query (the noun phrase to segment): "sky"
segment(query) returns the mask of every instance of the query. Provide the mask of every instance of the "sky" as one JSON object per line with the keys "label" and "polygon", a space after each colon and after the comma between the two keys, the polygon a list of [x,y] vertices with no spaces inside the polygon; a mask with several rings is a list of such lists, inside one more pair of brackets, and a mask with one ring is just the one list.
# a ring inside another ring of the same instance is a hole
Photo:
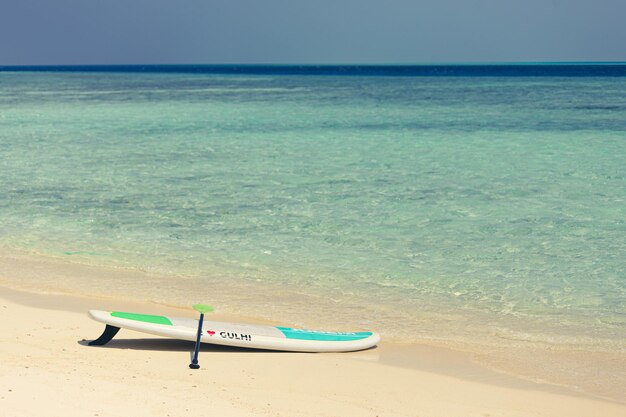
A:
{"label": "sky", "polygon": [[626,0],[292,0],[1,0],[0,5],[0,65],[185,64],[249,63],[296,64],[495,62],[577,61],[626,61]]}

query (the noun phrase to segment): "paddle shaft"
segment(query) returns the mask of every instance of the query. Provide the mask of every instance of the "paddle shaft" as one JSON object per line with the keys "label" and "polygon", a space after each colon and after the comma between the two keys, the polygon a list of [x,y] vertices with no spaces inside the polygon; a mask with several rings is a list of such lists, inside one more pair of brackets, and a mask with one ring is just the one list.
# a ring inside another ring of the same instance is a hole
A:
{"label": "paddle shaft", "polygon": [[197,338],[195,347],[194,354],[192,361],[189,366],[192,369],[198,369],[201,367],[198,363],[198,357],[201,337],[202,335],[202,327],[203,323],[204,313],[201,313],[200,316],[197,334]]}

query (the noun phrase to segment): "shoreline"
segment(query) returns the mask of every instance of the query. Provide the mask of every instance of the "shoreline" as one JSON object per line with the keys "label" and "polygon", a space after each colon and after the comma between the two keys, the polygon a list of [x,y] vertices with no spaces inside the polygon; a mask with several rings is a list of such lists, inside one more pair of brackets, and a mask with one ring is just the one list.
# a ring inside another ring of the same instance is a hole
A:
{"label": "shoreline", "polygon": [[[0,308],[7,324],[1,336],[0,404],[7,413],[20,416],[41,415],[123,415],[129,406],[142,405],[138,415],[195,414],[206,412],[208,403],[213,411],[225,416],[296,416],[331,415],[352,416],[475,415],[576,417],[624,415],[626,405],[596,398],[556,386],[535,383],[492,371],[473,362],[469,354],[420,345],[399,345],[383,342],[377,347],[366,351],[340,354],[308,354],[258,351],[203,345],[200,356],[201,370],[197,373],[186,368],[193,343],[162,338],[124,330],[106,348],[87,347],[84,342],[100,335],[101,324],[87,318],[86,308],[123,308],[154,313],[194,317],[195,311],[152,304],[62,295],[42,295],[0,287]],[[236,317],[215,314],[217,320],[232,320]],[[62,399],[46,402],[62,394]]]}
{"label": "shoreline", "polygon": [[[483,383],[517,388],[540,389],[564,395],[580,396],[591,399],[602,399],[594,396],[576,392],[566,387],[529,381],[489,369],[476,362],[470,353],[439,347],[419,344],[382,342],[373,348],[360,351],[341,353],[331,353],[331,355],[349,356],[383,365],[436,373],[470,381],[479,381]],[[149,303],[110,300],[84,296],[40,294],[0,286],[0,299],[38,310],[53,310],[84,315],[87,322],[91,323],[87,315],[88,309],[128,310],[135,312],[146,312],[151,314],[170,315],[189,318],[196,318],[197,314],[194,310]],[[273,324],[264,321],[212,312],[210,316],[211,320],[242,322],[258,324]],[[164,338],[130,330],[122,329],[129,336],[160,340]],[[217,349],[244,351],[247,349],[231,348],[215,345]],[[86,341],[97,338],[98,334],[85,334]]]}
{"label": "shoreline", "polygon": [[[383,336],[382,346],[368,354],[376,356],[377,363],[430,372],[487,383],[493,383],[518,388],[540,387],[545,391],[610,401],[621,401],[622,388],[626,386],[625,371],[626,367],[625,358],[614,355],[590,354],[584,351],[571,353],[555,350],[520,348],[513,352],[488,346],[472,345],[444,344],[429,340],[409,342],[387,337],[383,329],[374,328],[356,329],[344,325],[340,330],[378,330]],[[96,294],[72,293],[71,285],[64,287],[67,279],[87,277],[86,283],[97,283],[103,288],[111,277],[121,283],[126,279],[155,279],[155,285],[169,277],[152,275],[142,271],[123,268],[100,266],[26,253],[12,252],[2,249],[0,253],[0,295],[35,308],[56,309],[68,312],[85,314],[89,308],[112,309],[194,317],[194,312],[188,308],[183,308],[145,297],[141,302],[129,292],[126,297],[119,297],[119,290],[107,297]],[[286,319],[278,320],[272,317],[219,311],[211,315],[217,320],[287,325],[301,328],[303,324]],[[582,362],[589,368],[597,362],[595,381],[589,381],[580,372],[577,380],[571,373]],[[39,277],[54,278],[57,288],[36,286]],[[544,370],[548,365],[553,369],[563,369],[562,373],[551,373]],[[211,294],[210,301],[214,302],[225,295]],[[305,323],[310,328],[314,328],[317,323]],[[202,297],[192,302],[205,302]],[[585,362],[579,361],[586,355]],[[278,297],[287,298],[284,293]]]}

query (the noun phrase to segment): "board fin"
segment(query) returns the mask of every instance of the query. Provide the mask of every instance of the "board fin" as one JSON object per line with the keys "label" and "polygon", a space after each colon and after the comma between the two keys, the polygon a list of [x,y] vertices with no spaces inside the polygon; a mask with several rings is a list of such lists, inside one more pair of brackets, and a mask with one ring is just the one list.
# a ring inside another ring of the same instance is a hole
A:
{"label": "board fin", "polygon": [[116,335],[120,328],[107,324],[103,333],[99,338],[88,343],[89,346],[100,346],[104,345],[110,341]]}

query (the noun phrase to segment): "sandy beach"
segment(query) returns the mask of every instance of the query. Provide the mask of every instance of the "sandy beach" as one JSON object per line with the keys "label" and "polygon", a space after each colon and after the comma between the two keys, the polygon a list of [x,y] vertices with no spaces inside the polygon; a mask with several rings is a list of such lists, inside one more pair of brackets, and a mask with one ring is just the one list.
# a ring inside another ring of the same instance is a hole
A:
{"label": "sandy beach", "polygon": [[[141,304],[120,300],[37,294],[1,287],[0,291],[2,326],[0,349],[0,407],[4,416],[126,416],[152,416],[209,415],[232,416],[544,416],[558,417],[623,416],[626,412],[626,405],[584,396],[559,387],[520,380],[482,368],[466,354],[418,345],[396,345],[383,342],[376,348],[362,352],[342,354],[309,354],[254,351],[203,345],[200,358],[201,370],[192,372],[187,366],[194,343],[159,338],[124,330],[104,348],[88,347],[86,343],[100,334],[102,325],[89,319],[85,313],[89,308],[118,309],[190,317],[194,317],[193,310],[177,309],[150,303]],[[217,314],[214,319],[223,320],[237,319]]]}

